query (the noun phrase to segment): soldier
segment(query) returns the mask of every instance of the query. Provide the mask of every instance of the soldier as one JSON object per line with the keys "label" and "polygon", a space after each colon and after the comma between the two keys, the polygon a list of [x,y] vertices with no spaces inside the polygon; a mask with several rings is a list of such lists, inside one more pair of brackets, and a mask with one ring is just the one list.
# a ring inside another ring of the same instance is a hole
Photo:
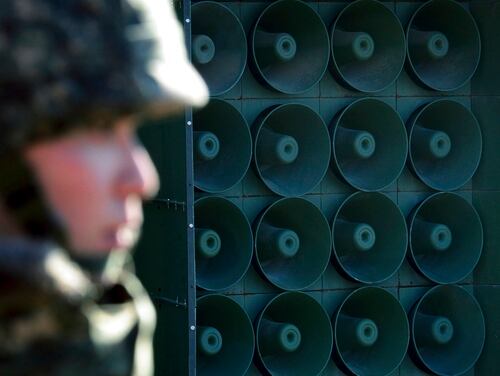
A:
{"label": "soldier", "polygon": [[186,105],[203,106],[208,98],[206,86],[187,60],[181,29],[168,0],[3,0],[0,5],[0,375],[152,375],[152,335],[155,323],[155,312],[149,299],[140,283],[125,265],[129,251],[136,241],[142,221],[141,199],[152,197],[158,191],[158,176],[147,153],[134,136],[135,127],[141,117],[167,116]]}

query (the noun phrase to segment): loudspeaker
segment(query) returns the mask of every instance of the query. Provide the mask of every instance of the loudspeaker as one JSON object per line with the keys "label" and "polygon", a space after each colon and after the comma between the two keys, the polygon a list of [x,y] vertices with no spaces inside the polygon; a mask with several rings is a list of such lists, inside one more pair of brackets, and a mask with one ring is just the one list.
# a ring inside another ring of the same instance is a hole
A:
{"label": "loudspeaker", "polygon": [[332,328],[328,315],[320,304],[313,298],[305,293],[297,292],[284,292],[271,300],[264,309],[258,318],[256,326],[257,351],[261,364],[270,375],[295,375],[299,376],[318,375],[326,366],[330,358],[332,347]]}
{"label": "loudspeaker", "polygon": [[192,25],[192,39],[191,50],[193,63],[204,79],[212,96],[224,94],[235,86],[243,74],[247,59],[247,42],[243,26],[234,13],[227,6],[211,1],[202,1],[192,5],[191,11]]}
{"label": "loudspeaker", "polygon": [[267,208],[256,221],[255,229],[256,259],[258,268],[271,283],[280,288],[288,290],[298,290],[306,288],[319,279],[327,267],[331,253],[331,239],[330,230],[327,220],[318,208],[309,201],[302,198],[286,198],[277,201]]}
{"label": "loudspeaker", "polygon": [[272,106],[262,113],[257,120],[253,128],[254,140],[254,158],[257,172],[267,187],[276,194],[284,196],[300,196],[309,192],[319,184],[325,175],[328,168],[331,152],[330,140],[327,127],[320,116],[310,107],[295,103]]}
{"label": "loudspeaker", "polygon": [[474,297],[463,288],[456,285],[444,285],[431,288],[414,306],[410,315],[410,321],[412,337],[410,354],[419,366],[436,375],[462,375],[473,367],[482,352],[485,339],[485,322],[480,306]]}
{"label": "loudspeaker", "polygon": [[333,319],[334,323],[335,356],[341,368],[355,375],[389,375],[400,365],[404,358],[409,344],[409,325],[406,313],[396,297],[389,292],[379,287],[362,287],[351,293],[340,306]]}
{"label": "loudspeaker", "polygon": [[197,200],[194,205],[196,229],[195,234],[196,262],[196,277],[198,287],[208,290],[214,291],[227,289],[238,282],[246,272],[251,262],[253,251],[253,240],[251,227],[245,215],[237,206],[227,199],[219,197],[205,197]]}
{"label": "loudspeaker", "polygon": [[448,191],[455,190],[459,188],[472,178],[479,164],[482,152],[482,139],[481,132],[478,122],[472,112],[463,105],[453,100],[441,99],[430,103],[424,106],[413,115],[410,122],[409,139],[409,158],[411,166],[416,175],[427,185],[435,190]]}
{"label": "loudspeaker", "polygon": [[410,221],[410,250],[411,260],[421,274],[433,282],[444,284],[456,283],[462,280],[472,272],[480,258],[483,245],[483,230],[480,218],[474,207],[461,196],[451,193],[436,193],[419,204],[413,212]]}
{"label": "loudspeaker", "polygon": [[481,53],[481,43],[479,31],[475,21],[469,12],[459,3],[453,0],[430,0],[421,6],[413,15],[408,25],[407,32],[407,48],[408,62],[414,76],[425,86],[435,91],[450,91],[458,89],[467,83],[474,74],[478,66]]}
{"label": "loudspeaker", "polygon": [[405,258],[408,241],[406,222],[404,216],[399,208],[389,197],[381,193],[374,193],[356,192],[344,201],[335,215],[332,226],[333,250],[335,262],[347,276],[355,281],[366,283],[376,283],[386,280],[396,273]]}
{"label": "loudspeaker", "polygon": [[334,67],[336,76],[349,87],[362,92],[371,93],[382,91],[395,81],[403,69],[406,53],[406,47],[404,30],[397,16],[387,7],[379,1],[371,0],[357,0],[346,6],[340,13],[333,25],[331,33],[331,47]]}
{"label": "loudspeaker", "polygon": [[329,39],[327,30],[322,20],[315,10],[304,2],[296,0],[278,0],[267,7],[259,17],[252,31],[252,51],[254,70],[267,86],[285,94],[297,94],[302,93],[310,89],[319,82],[327,69],[329,57]]}
{"label": "loudspeaker", "polygon": [[406,161],[408,150],[408,142],[405,126],[400,116],[389,104],[377,99],[366,98],[355,101],[338,114],[330,126],[330,132],[332,137],[333,153],[332,165],[334,170],[350,185],[359,190],[366,191],[375,191],[382,190],[396,181],[403,169]]}
{"label": "loudspeaker", "polygon": [[239,376],[245,375],[252,362],[255,340],[251,321],[244,309],[232,299],[226,296],[215,294],[198,298],[197,303],[197,375],[210,376],[218,376],[224,374]]}
{"label": "loudspeaker", "polygon": [[207,106],[193,115],[194,128],[193,139],[194,165],[194,184],[199,189],[211,193],[219,193],[234,187],[245,175],[250,165],[252,157],[252,138],[249,127],[241,114],[234,106],[220,99],[212,99]]}

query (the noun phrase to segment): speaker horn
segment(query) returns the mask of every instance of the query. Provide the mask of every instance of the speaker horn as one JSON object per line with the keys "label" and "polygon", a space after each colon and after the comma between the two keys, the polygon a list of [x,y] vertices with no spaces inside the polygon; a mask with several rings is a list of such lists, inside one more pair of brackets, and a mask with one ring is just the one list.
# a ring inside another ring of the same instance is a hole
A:
{"label": "speaker horn", "polygon": [[416,304],[412,310],[410,317],[410,321],[412,336],[412,344],[410,353],[418,365],[433,374],[445,376],[452,375],[462,375],[473,367],[482,352],[485,339],[485,324],[482,311],[476,299],[464,289],[456,285],[444,285],[431,288]]}
{"label": "speaker horn", "polygon": [[329,57],[329,39],[327,30],[320,16],[307,4],[301,1],[293,0],[279,0],[268,6],[259,17],[252,32],[252,48],[253,60],[257,73],[269,87],[285,94],[297,94],[302,93],[310,89],[319,82],[327,69]]}
{"label": "speaker horn", "polygon": [[255,340],[251,321],[244,309],[232,299],[226,296],[215,294],[201,297],[197,301],[197,374],[205,376],[216,376],[224,374],[239,376],[245,375],[252,362],[254,351]]}
{"label": "speaker horn", "polygon": [[349,105],[339,114],[330,126],[330,131],[332,136],[333,154],[333,169],[342,176],[344,180],[358,190],[367,191],[376,191],[381,190],[392,184],[399,176],[404,168],[408,151],[407,135],[404,123],[398,113],[388,104],[377,99],[365,98],[356,101]]}
{"label": "speaker horn", "polygon": [[354,291],[344,300],[334,317],[334,326],[335,354],[343,367],[355,375],[388,375],[396,369],[404,359],[409,343],[409,324],[405,310],[398,301],[390,292],[378,287],[363,287]]}
{"label": "speaker horn", "polygon": [[481,132],[478,122],[472,112],[460,103],[452,100],[443,99],[429,103],[415,113],[411,121],[409,134],[410,162],[415,174],[429,187],[436,190],[449,191],[458,189],[471,179],[478,167],[482,151],[482,139]]}
{"label": "speaker horn", "polygon": [[257,350],[261,362],[266,371],[272,375],[318,375],[326,366],[330,358],[332,349],[332,328],[328,315],[320,304],[313,298],[305,293],[297,292],[285,292],[272,299],[264,309],[258,319],[256,326]]}
{"label": "speaker horn", "polygon": [[211,193],[220,193],[233,187],[243,179],[250,165],[252,157],[252,139],[249,127],[241,114],[234,106],[220,99],[212,99],[204,109],[194,113],[193,119],[194,123],[193,143],[194,159],[194,184],[199,189]]}
{"label": "speaker horn", "polygon": [[222,95],[234,87],[240,79],[245,69],[247,57],[247,42],[243,26],[234,13],[224,5],[211,1],[202,1],[192,5],[191,9],[192,25],[192,41],[191,50],[193,63],[206,82],[212,96]]}
{"label": "speaker horn", "polygon": [[443,284],[457,283],[463,279],[472,272],[479,260],[483,245],[483,230],[480,218],[473,206],[462,197],[453,193],[436,193],[425,200],[414,210],[410,222],[410,250],[411,260],[421,274],[433,282]]}
{"label": "speaker horn", "polygon": [[331,154],[330,140],[327,127],[320,116],[308,106],[292,103],[272,107],[261,114],[254,127],[254,156],[257,172],[267,187],[276,194],[284,196],[301,196],[311,191],[321,182],[327,171]]}
{"label": "speaker horn", "polygon": [[422,84],[433,90],[440,91],[451,91],[460,88],[468,82],[474,74],[478,66],[481,53],[481,42],[478,27],[472,15],[459,3],[453,0],[430,0],[424,4],[415,12],[410,21],[407,30],[407,52],[409,65],[413,73]]}
{"label": "speaker horn", "polygon": [[219,197],[205,197],[197,200],[194,205],[196,229],[195,234],[196,262],[196,277],[198,286],[206,290],[217,291],[226,289],[237,283],[246,272],[251,262],[253,250],[253,240],[251,227],[244,213],[234,204],[229,200]]}
{"label": "speaker horn", "polygon": [[372,93],[382,91],[395,81],[403,69],[406,52],[405,34],[402,26],[398,18],[390,9],[380,2],[373,0],[357,0],[346,6],[340,13],[333,26],[331,33],[331,47],[334,66],[337,76],[348,86],[361,92]]}
{"label": "speaker horn", "polygon": [[315,205],[303,198],[284,198],[274,203],[265,210],[256,223],[255,237],[256,247],[256,260],[259,268],[266,278],[277,287],[288,290],[300,290],[309,286],[319,279],[327,267],[331,253],[331,238],[329,225],[325,217]]}
{"label": "speaker horn", "polygon": [[404,216],[399,208],[389,197],[381,193],[374,193],[356,192],[343,202],[334,218],[332,226],[333,250],[336,263],[348,277],[356,281],[366,283],[376,283],[386,280],[396,273],[405,258],[408,241],[407,229]]}

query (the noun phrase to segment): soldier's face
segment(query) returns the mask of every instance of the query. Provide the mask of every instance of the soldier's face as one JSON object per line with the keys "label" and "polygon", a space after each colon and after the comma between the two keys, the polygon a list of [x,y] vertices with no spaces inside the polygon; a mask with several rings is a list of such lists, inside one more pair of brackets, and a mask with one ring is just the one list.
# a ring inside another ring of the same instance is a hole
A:
{"label": "soldier's face", "polygon": [[159,180],[155,169],[147,152],[137,140],[132,120],[122,120],[109,130],[84,130],[59,139],[32,145],[25,151],[25,157],[33,168],[47,200],[54,213],[66,228],[69,242],[73,252],[88,255],[101,255],[115,249],[126,250],[134,245],[138,237],[142,223],[142,199],[154,196],[159,188]]}

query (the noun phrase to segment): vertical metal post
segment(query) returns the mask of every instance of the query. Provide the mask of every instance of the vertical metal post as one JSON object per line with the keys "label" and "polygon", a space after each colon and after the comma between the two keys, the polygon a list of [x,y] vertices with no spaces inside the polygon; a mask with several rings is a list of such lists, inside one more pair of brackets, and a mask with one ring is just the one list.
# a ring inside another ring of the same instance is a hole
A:
{"label": "vertical metal post", "polygon": [[[193,162],[193,140],[192,142],[193,131],[192,108],[188,107],[185,109],[186,135],[186,201],[187,235],[188,271],[187,302],[189,331],[188,352],[188,372],[189,376],[196,376],[196,297],[195,266],[194,243],[194,192],[193,183],[194,179]],[[183,0],[183,22],[186,46],[188,53],[190,59],[191,57],[191,0]]]}

